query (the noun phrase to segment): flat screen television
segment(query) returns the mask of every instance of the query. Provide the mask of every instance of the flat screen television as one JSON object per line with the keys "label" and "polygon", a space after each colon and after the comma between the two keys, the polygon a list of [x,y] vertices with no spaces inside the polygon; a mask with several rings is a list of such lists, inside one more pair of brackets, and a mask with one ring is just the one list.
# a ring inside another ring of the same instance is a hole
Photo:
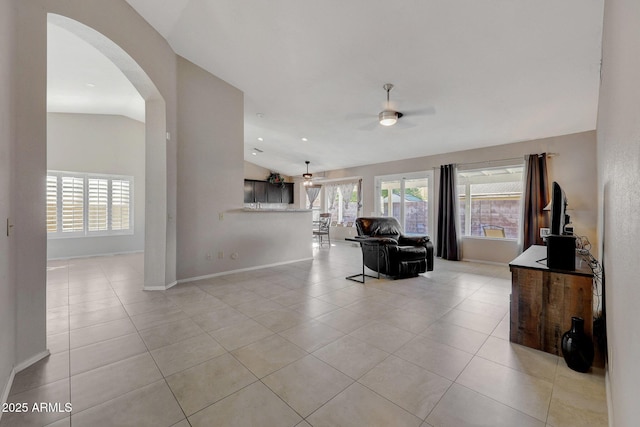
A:
{"label": "flat screen television", "polygon": [[557,182],[554,181],[552,185],[551,217],[551,235],[561,235],[565,234],[565,225],[569,222],[566,214],[567,200],[566,196],[564,192]]}

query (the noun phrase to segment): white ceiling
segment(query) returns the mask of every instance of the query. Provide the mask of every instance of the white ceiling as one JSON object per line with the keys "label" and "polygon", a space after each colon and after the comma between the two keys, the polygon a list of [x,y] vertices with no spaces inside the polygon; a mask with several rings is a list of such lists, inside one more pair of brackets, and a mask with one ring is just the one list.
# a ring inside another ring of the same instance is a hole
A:
{"label": "white ceiling", "polygon": [[144,122],[145,118],[145,101],[132,84],[114,63],[94,47],[74,34],[59,26],[49,22],[47,28],[47,111],[52,112],[123,115]]}
{"label": "white ceiling", "polygon": [[[376,0],[264,0],[126,0],[166,38],[176,52],[245,92],[245,160],[287,175],[298,175],[305,171],[304,160],[311,160],[310,172],[361,165],[566,134],[595,129],[600,68],[603,0],[401,0],[396,2]],[[401,112],[422,111],[424,115],[402,117],[396,126],[385,128],[376,124],[378,114],[384,107],[385,93],[381,87],[388,81],[396,86],[391,93],[392,106]],[[257,156],[250,155],[255,146],[265,152]]]}

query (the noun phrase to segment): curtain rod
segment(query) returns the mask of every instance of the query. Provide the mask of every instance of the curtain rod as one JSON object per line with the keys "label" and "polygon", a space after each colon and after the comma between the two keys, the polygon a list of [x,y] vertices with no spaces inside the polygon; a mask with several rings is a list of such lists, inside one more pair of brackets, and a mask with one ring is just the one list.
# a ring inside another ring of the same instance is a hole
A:
{"label": "curtain rod", "polygon": [[[501,159],[474,162],[462,163],[456,163],[456,166],[465,166],[481,164],[485,164],[489,165],[492,163],[496,163],[503,162],[520,160],[524,161],[524,155],[520,157]],[[555,157],[559,156],[559,153],[546,153],[547,158]],[[434,166],[433,169],[439,169],[441,166]],[[539,157],[542,154],[538,154]]]}

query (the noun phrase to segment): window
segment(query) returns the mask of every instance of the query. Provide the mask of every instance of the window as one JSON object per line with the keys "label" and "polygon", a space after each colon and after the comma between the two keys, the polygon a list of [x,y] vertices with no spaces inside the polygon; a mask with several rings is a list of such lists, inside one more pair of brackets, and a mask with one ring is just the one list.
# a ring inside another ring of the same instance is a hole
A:
{"label": "window", "polygon": [[46,224],[48,236],[53,238],[60,237],[75,237],[122,234],[133,234],[132,200],[133,177],[125,176],[104,175],[55,171],[48,171],[46,182]]}
{"label": "window", "polygon": [[460,170],[457,177],[458,181],[459,212],[462,235],[466,236],[517,239],[519,234],[520,216],[521,207],[523,166],[516,165],[504,167],[469,170]]}
{"label": "window", "polygon": [[355,220],[358,216],[358,182],[349,182],[338,184],[329,184],[325,186],[327,199],[326,204],[328,212],[331,213],[331,223],[347,225],[349,223],[354,224]]}
{"label": "window", "polygon": [[381,216],[394,217],[398,220],[406,234],[415,234],[422,235],[429,234],[430,229],[431,207],[429,203],[430,186],[432,185],[432,173],[426,170],[425,172],[409,173],[398,175],[380,176],[375,178],[377,195],[376,209]]}

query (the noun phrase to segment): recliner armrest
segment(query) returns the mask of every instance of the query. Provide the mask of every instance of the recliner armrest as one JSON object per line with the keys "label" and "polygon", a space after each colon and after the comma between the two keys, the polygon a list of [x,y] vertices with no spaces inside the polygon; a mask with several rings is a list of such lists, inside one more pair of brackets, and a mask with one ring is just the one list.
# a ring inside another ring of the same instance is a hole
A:
{"label": "recliner armrest", "polygon": [[398,241],[399,245],[405,245],[410,246],[408,245],[419,246],[424,246],[427,242],[431,241],[429,236],[407,236],[401,235]]}
{"label": "recliner armrest", "polygon": [[392,238],[386,237],[381,237],[361,236],[355,237],[363,243],[363,244],[367,244],[367,243],[371,244],[384,245],[398,245],[398,241]]}

